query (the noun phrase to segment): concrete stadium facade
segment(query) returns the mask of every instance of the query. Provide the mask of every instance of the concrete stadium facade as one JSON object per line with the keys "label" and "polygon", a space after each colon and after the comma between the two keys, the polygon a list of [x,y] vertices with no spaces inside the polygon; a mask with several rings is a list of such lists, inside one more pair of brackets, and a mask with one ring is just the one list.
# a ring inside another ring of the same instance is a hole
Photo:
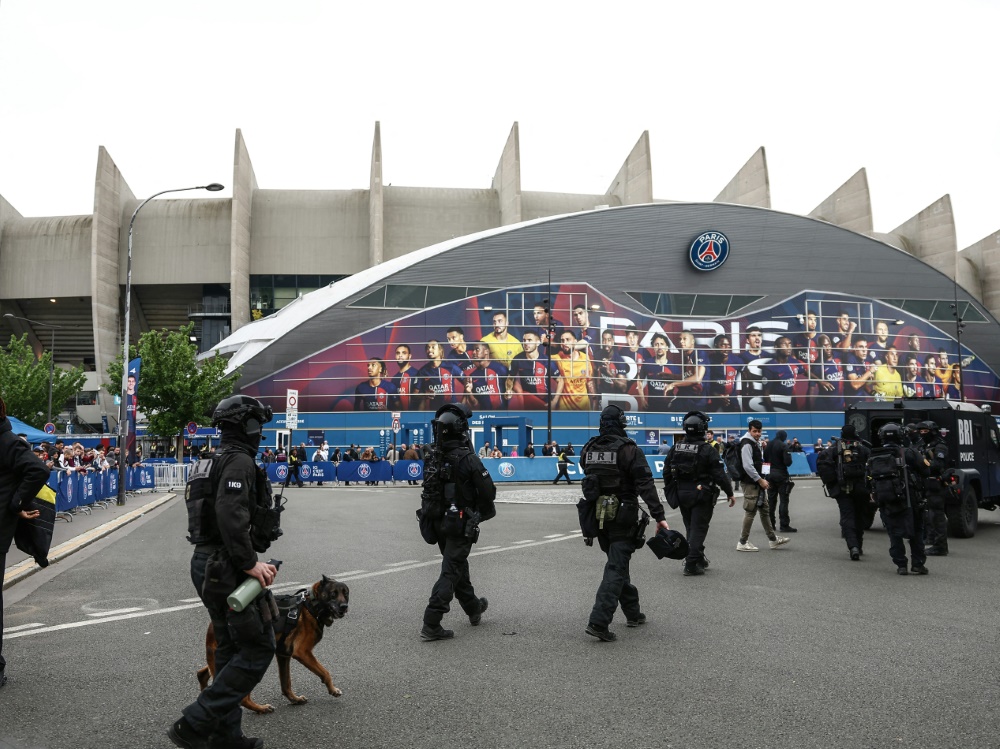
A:
{"label": "concrete stadium facade", "polygon": [[[385,265],[440,242],[550,216],[597,209],[664,203],[653,198],[649,135],[643,132],[604,194],[541,193],[521,190],[519,129],[515,122],[500,156],[491,186],[480,188],[428,188],[391,186],[383,184],[381,136],[376,122],[368,186],[353,190],[269,190],[258,186],[249,151],[240,131],[235,134],[232,198],[163,199],[148,203],[135,222],[131,335],[195,320],[203,351],[262,315],[279,309],[306,291]],[[128,219],[140,202],[104,147],[98,150],[93,214],[38,218],[24,217],[0,196],[0,311],[61,327],[56,348],[57,363],[82,364],[101,375],[121,349]],[[948,195],[889,233],[874,232],[866,173],[861,169],[810,213],[810,217],[868,238],[874,245],[895,247],[959,284],[958,292],[988,313],[1000,311],[1000,231],[959,253]],[[761,147],[719,193],[716,203],[765,209],[771,208],[766,156]],[[0,334],[27,334],[37,351],[50,345],[47,327],[2,317]],[[108,394],[100,393],[101,411],[114,414]],[[287,274],[294,258],[295,277]]]}

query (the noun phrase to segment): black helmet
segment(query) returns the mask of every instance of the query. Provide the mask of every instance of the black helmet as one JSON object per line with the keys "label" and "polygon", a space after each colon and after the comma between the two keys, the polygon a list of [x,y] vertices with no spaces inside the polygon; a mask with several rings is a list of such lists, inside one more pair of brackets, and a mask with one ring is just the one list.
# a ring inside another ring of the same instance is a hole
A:
{"label": "black helmet", "polygon": [[683,423],[683,428],[686,434],[690,436],[699,437],[703,438],[706,434],[710,418],[700,411],[690,411],[685,416]]}
{"label": "black helmet", "polygon": [[608,428],[624,430],[627,425],[626,417],[624,411],[619,407],[615,405],[608,405],[602,411],[600,417],[600,428],[602,431]]}
{"label": "black helmet", "polygon": [[226,424],[236,425],[249,436],[257,436],[261,435],[263,425],[271,420],[273,416],[271,407],[263,405],[260,401],[252,397],[244,395],[234,395],[222,400],[217,406],[212,417],[212,426],[218,426]]}
{"label": "black helmet", "polygon": [[472,416],[472,412],[467,405],[458,403],[448,403],[438,409],[432,422],[432,427],[436,441],[443,441],[443,439],[460,437],[466,434],[469,428],[469,420]]}
{"label": "black helmet", "polygon": [[892,422],[882,425],[878,431],[878,435],[880,442],[884,443],[889,442],[889,443],[902,444],[902,430],[899,424]]}
{"label": "black helmet", "polygon": [[658,559],[668,558],[679,560],[687,557],[689,550],[689,544],[683,535],[677,531],[660,528],[646,543]]}
{"label": "black helmet", "polygon": [[931,434],[936,435],[940,431],[940,427],[932,420],[928,420],[918,423],[917,428],[921,431],[928,430]]}

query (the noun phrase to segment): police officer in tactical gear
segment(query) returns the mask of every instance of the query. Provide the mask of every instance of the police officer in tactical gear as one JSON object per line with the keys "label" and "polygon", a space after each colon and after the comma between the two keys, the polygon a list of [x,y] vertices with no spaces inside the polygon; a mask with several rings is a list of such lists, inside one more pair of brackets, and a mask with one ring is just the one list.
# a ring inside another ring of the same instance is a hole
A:
{"label": "police officer in tactical gear", "polygon": [[191,563],[191,578],[213,622],[216,641],[216,674],[213,681],[168,729],[168,736],[176,746],[191,749],[260,749],[264,742],[242,735],[240,701],[261,681],[275,652],[269,590],[262,593],[255,602],[238,613],[230,609],[225,599],[250,576],[266,588],[275,580],[276,567],[257,559],[280,534],[280,508],[276,507],[266,475],[254,462],[265,424],[273,418],[271,408],[248,396],[238,395],[221,400],[213,415],[212,424],[221,428],[220,450],[195,464],[184,492],[189,521],[189,541],[196,545]]}
{"label": "police officer in tactical gear", "polygon": [[[878,435],[881,446],[873,450],[867,464],[868,487],[879,508],[879,514],[890,540],[890,554],[899,575],[925,575],[929,572],[925,566],[926,556],[923,543],[923,525],[922,492],[924,481],[929,475],[928,465],[912,447],[903,447],[904,432],[898,424],[888,423],[879,428]],[[904,539],[909,541],[912,567],[908,570]]]}
{"label": "police officer in tactical gear", "polygon": [[706,439],[709,417],[697,410],[686,413],[683,424],[685,435],[682,441],[671,447],[665,459],[663,475],[665,496],[670,506],[679,506],[686,530],[689,552],[684,564],[683,575],[688,576],[702,575],[710,564],[704,553],[704,543],[720,489],[725,492],[730,507],[735,506],[733,487],[716,450]]}
{"label": "police officer in tactical gear", "polygon": [[581,451],[580,464],[585,476],[583,486],[585,499],[596,501],[599,520],[596,538],[607,557],[603,579],[598,589],[586,632],[602,641],[615,641],[616,635],[608,629],[617,608],[621,606],[630,628],[645,624],[646,618],[640,609],[638,590],[630,583],[629,564],[633,552],[642,545],[638,499],[642,498],[660,527],[669,530],[648,464],[643,453],[625,433],[626,416],[618,406],[610,405],[601,412],[600,434],[588,441]]}
{"label": "police officer in tactical gear", "polygon": [[496,490],[491,477],[469,443],[468,434],[471,412],[465,404],[447,404],[438,409],[432,424],[435,440],[429,464],[426,468],[421,511],[429,521],[431,538],[435,538],[442,555],[441,573],[432,590],[424,615],[420,636],[425,642],[453,638],[454,632],[441,626],[442,619],[449,610],[452,599],[456,598],[473,626],[477,626],[488,606],[487,597],[477,597],[470,579],[468,557],[479,534],[478,524],[496,516],[495,501]]}
{"label": "police officer in tactical gear", "polygon": [[[767,479],[769,486],[767,490],[767,496],[769,508],[769,517],[772,527],[784,533],[794,533],[798,530],[790,525],[789,506],[789,495],[794,484],[790,479],[788,468],[791,464],[791,456],[787,446],[787,432],[783,430],[777,430],[774,439],[769,441],[763,452],[763,460],[771,465]],[[780,522],[779,526],[776,520]]]}
{"label": "police officer in tactical gear", "polygon": [[926,505],[925,522],[926,554],[930,556],[944,556],[948,555],[947,518],[945,507],[947,489],[942,476],[948,467],[948,449],[946,441],[942,438],[939,427],[934,421],[928,420],[918,424],[921,441],[921,450],[925,459],[929,464],[930,475],[926,481],[925,491]]}
{"label": "police officer in tactical gear", "polygon": [[817,456],[817,472],[824,483],[828,496],[835,498],[839,509],[841,532],[847,545],[851,561],[859,561],[863,553],[864,530],[871,526],[877,507],[868,491],[866,478],[867,464],[871,454],[870,448],[858,439],[856,428],[850,424],[842,426],[840,438]]}

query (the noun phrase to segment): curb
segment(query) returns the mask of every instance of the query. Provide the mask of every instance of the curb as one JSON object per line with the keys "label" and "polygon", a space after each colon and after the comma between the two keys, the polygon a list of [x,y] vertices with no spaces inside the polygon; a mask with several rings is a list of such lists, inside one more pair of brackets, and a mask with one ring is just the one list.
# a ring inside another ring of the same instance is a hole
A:
{"label": "curb", "polygon": [[[142,507],[125,514],[63,543],[51,550],[48,556],[49,567],[56,563],[111,534],[119,528],[133,522],[177,496],[174,492],[170,492]],[[6,590],[21,581],[43,570],[33,559],[27,559],[5,570],[4,571],[2,590]]]}

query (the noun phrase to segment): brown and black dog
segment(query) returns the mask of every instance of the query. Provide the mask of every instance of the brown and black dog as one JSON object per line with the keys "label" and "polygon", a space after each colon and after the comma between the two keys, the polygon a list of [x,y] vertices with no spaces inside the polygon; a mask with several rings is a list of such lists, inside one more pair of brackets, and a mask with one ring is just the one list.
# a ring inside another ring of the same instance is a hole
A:
{"label": "brown and black dog", "polygon": [[[313,651],[322,638],[325,630],[336,619],[342,618],[348,612],[349,587],[324,575],[320,581],[312,585],[307,600],[299,604],[297,621],[291,628],[276,635],[276,656],[282,693],[288,700],[295,704],[307,703],[306,697],[294,693],[291,687],[290,662],[292,657],[319,677],[333,697],[339,697],[343,693],[334,684],[330,673],[315,657]],[[206,655],[207,665],[198,670],[197,676],[200,687],[203,691],[215,674],[215,658],[216,642],[214,627],[210,622],[206,637]],[[240,704],[245,708],[260,714],[273,712],[274,707],[268,704],[260,705],[248,694]]]}

